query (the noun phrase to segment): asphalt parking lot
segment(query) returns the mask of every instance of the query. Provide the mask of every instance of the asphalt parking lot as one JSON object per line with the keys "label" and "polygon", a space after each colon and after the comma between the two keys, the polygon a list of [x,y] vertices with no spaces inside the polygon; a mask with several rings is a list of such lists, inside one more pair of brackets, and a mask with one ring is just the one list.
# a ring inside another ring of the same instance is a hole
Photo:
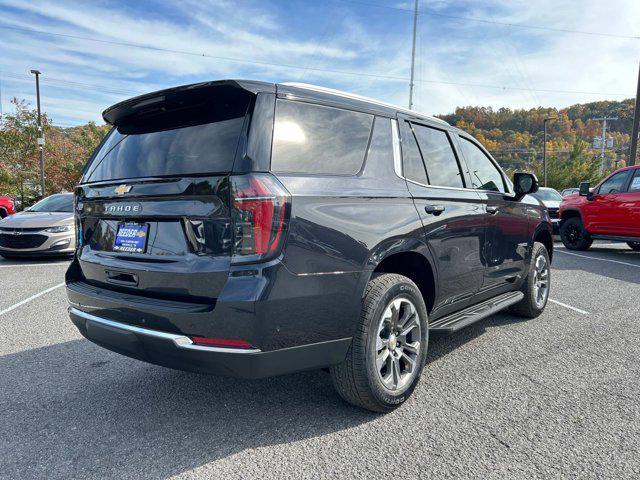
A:
{"label": "asphalt parking lot", "polygon": [[585,253],[567,252],[556,243],[550,303],[542,317],[526,322],[505,313],[482,321],[454,335],[431,338],[428,366],[413,397],[400,409],[383,417],[349,407],[336,396],[326,372],[310,372],[259,381],[240,381],[172,371],[119,356],[83,340],[67,318],[63,280],[65,261],[10,262],[0,258],[0,478],[337,478],[639,478],[640,467],[640,255],[619,244],[596,245]]}

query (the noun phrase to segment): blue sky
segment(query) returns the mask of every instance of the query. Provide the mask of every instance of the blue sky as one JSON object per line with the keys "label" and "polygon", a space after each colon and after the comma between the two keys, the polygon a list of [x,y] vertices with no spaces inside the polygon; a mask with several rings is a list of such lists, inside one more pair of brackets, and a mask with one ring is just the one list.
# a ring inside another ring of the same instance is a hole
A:
{"label": "blue sky", "polygon": [[[100,112],[111,104],[131,96],[174,85],[221,78],[247,78],[274,81],[302,81],[345,90],[405,106],[408,99],[413,1],[355,0],[183,0],[177,3],[157,0],[44,1],[0,0],[0,83],[3,112],[9,111],[11,96],[35,102],[33,80],[28,71],[34,67],[42,71],[43,108],[55,122],[64,126],[101,120]],[[640,49],[639,39],[591,35],[499,25],[471,19],[640,37],[640,2],[633,0],[484,0],[421,0],[416,71],[415,109],[431,114],[447,113],[462,105],[525,108],[542,105],[560,107],[593,100],[634,97]]]}

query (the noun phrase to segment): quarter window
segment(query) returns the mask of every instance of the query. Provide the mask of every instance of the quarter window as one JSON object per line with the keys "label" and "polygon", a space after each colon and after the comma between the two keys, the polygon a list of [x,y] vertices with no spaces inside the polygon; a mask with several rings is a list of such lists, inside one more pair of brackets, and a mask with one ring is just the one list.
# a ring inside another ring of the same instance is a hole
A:
{"label": "quarter window", "polygon": [[472,142],[464,137],[460,137],[461,148],[468,166],[473,188],[481,190],[485,190],[501,192],[505,192],[505,187],[502,175],[496,166],[480,148]]}
{"label": "quarter window", "polygon": [[271,169],[277,172],[291,172],[313,174],[352,175],[361,171],[373,121],[372,115],[336,108],[278,99],[276,107]]}
{"label": "quarter window", "polygon": [[610,194],[619,193],[623,191],[630,172],[628,171],[623,171],[617,173],[613,175],[603,182],[599,189],[598,193],[603,195]]}
{"label": "quarter window", "polygon": [[458,162],[446,132],[441,130],[420,125],[413,125],[413,127],[426,168],[430,184],[436,186],[456,187],[460,188],[464,187],[464,184]]}

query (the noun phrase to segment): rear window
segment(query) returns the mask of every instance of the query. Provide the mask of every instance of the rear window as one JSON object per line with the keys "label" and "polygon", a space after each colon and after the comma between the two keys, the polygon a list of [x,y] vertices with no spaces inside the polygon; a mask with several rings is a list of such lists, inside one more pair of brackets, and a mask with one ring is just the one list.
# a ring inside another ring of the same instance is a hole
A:
{"label": "rear window", "polygon": [[113,129],[86,170],[84,181],[88,182],[145,177],[231,172],[249,101],[248,97],[217,98],[213,93],[210,97],[199,98],[191,104],[178,103],[170,108],[139,116],[133,121],[120,125]]}
{"label": "rear window", "polygon": [[361,170],[373,123],[373,115],[336,108],[278,99],[276,107],[271,169],[276,172],[316,174],[351,175],[357,173]]}

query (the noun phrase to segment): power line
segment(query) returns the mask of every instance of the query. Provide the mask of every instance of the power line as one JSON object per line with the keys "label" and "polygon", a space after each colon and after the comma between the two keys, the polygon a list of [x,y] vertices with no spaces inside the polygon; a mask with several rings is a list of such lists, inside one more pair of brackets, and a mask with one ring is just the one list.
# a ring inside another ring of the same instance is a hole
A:
{"label": "power line", "polygon": [[[48,31],[0,25],[0,28],[30,33],[76,39],[100,43],[144,49],[154,51],[222,60],[247,64],[303,70],[354,76],[375,78],[387,80],[407,82],[409,78],[397,75],[389,75],[343,70],[286,64],[252,60],[240,59],[231,57],[219,56],[182,50],[178,50],[126,42],[114,41]],[[523,91],[534,90],[539,92],[552,93],[596,95],[621,96],[631,96],[627,93],[611,92],[601,92],[536,88],[528,88],[489,84],[423,79],[415,79],[417,83],[451,85],[502,90],[510,90]]]}
{"label": "power line", "polygon": [[[42,83],[71,88],[77,88],[79,87],[84,88],[88,87],[93,90],[105,93],[110,93],[120,95],[136,95],[140,93],[132,90],[114,89],[110,87],[106,87],[102,85],[68,80],[49,77],[42,77]],[[30,78],[26,75],[2,72],[0,75],[2,77],[9,78],[25,82],[31,82]]]}
{"label": "power line", "polygon": [[[551,31],[559,33],[565,33],[628,39],[639,40],[640,36],[628,35],[603,32],[599,32],[560,28],[537,25],[517,23],[503,22],[495,20],[491,20],[474,17],[470,17],[446,14],[435,11],[432,9],[425,8],[418,14],[425,16],[434,16],[459,20],[469,21],[503,26],[530,29]],[[356,4],[411,13],[414,11],[410,8],[397,7],[356,0],[331,0],[335,2]]]}

